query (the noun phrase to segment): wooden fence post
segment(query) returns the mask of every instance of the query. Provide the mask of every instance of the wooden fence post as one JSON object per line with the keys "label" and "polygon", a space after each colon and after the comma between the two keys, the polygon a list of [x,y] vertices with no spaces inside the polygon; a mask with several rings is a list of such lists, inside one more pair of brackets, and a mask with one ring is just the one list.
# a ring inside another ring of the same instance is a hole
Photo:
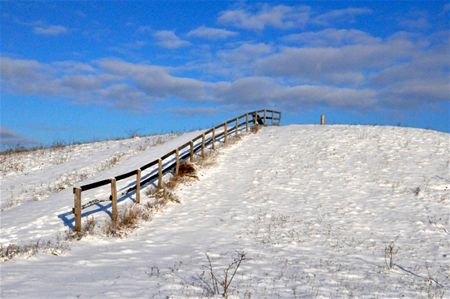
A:
{"label": "wooden fence post", "polygon": [[224,123],[224,143],[228,142],[227,141],[227,133],[228,135],[227,130],[227,123],[228,122]]}
{"label": "wooden fence post", "polygon": [[81,232],[81,188],[79,188],[75,187],[74,189],[73,187],[74,199],[74,207],[75,225],[75,231],[77,232]]}
{"label": "wooden fence post", "polygon": [[235,134],[237,137],[238,133],[238,118],[236,118],[236,130]]}
{"label": "wooden fence post", "polygon": [[158,183],[157,187],[158,191],[162,189],[163,176],[162,175],[162,161],[160,158],[158,161]]}
{"label": "wooden fence post", "polygon": [[178,176],[179,172],[179,150],[177,147],[176,152],[176,161],[175,172],[175,176]]}
{"label": "wooden fence post", "polygon": [[201,156],[203,160],[205,157],[205,134],[202,134],[202,138],[201,151]]}
{"label": "wooden fence post", "polygon": [[248,132],[248,128],[249,130],[248,125],[248,114],[247,112],[245,116],[246,118],[246,132]]}
{"label": "wooden fence post", "polygon": [[190,141],[190,162],[193,162],[194,160],[194,154],[193,147],[194,149],[193,141]]}
{"label": "wooden fence post", "polygon": [[215,128],[213,128],[212,131],[212,150],[215,150]]}
{"label": "wooden fence post", "polygon": [[321,120],[320,124],[323,125],[325,124],[325,115],[322,114],[321,116]]}
{"label": "wooden fence post", "polygon": [[257,115],[256,111],[254,114],[254,126],[258,126]]}
{"label": "wooden fence post", "polygon": [[266,127],[266,118],[267,120],[266,113],[266,109],[264,109],[264,127]]}
{"label": "wooden fence post", "polygon": [[141,173],[141,169],[137,169],[136,180],[136,194],[135,199],[136,197],[136,203],[140,204],[140,187]]}
{"label": "wooden fence post", "polygon": [[115,225],[117,222],[118,217],[117,204],[117,195],[116,180],[115,178],[111,178],[111,189],[112,207],[112,220]]}

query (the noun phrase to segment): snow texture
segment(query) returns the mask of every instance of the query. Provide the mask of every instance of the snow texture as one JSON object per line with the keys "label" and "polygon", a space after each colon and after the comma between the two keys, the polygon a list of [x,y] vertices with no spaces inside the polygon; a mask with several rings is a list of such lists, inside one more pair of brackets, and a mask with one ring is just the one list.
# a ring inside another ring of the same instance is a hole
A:
{"label": "snow texture", "polygon": [[[231,286],[230,295],[242,298],[400,298],[443,298],[450,295],[449,200],[449,134],[420,129],[368,126],[287,126],[263,128],[258,134],[250,134],[234,145],[220,149],[214,165],[201,169],[198,181],[180,187],[175,191],[182,203],[174,203],[125,238],[90,236],[70,243],[71,249],[60,256],[40,254],[27,258],[17,258],[1,264],[1,298],[114,297],[159,298],[199,298],[211,296],[206,254],[210,256],[214,270],[219,277],[236,252],[245,252],[248,259],[243,262]],[[67,228],[58,216],[71,208],[71,191],[62,191],[40,201],[24,201],[22,205],[2,211],[1,240],[3,244],[29,242],[56,234]],[[130,170],[129,164],[141,164],[144,154],[136,151],[136,156],[98,174],[103,178]],[[189,139],[193,134],[181,136],[150,152],[152,157],[162,154]],[[389,245],[393,247],[392,268],[388,267],[390,255],[384,252]]]}

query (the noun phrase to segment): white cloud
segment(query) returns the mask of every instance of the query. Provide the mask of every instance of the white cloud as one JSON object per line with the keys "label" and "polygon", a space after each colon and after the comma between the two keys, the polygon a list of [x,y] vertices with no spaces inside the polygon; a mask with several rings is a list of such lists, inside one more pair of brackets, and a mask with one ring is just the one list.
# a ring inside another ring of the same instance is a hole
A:
{"label": "white cloud", "polygon": [[[232,107],[278,106],[282,109],[289,109],[298,106],[306,107],[318,104],[357,110],[392,107],[410,108],[416,105],[427,105],[449,100],[448,70],[450,66],[448,59],[449,43],[440,38],[446,32],[435,35],[413,35],[401,32],[384,39],[378,39],[359,31],[325,30],[316,34],[316,39],[334,39],[337,46],[278,47],[263,43],[243,43],[227,44],[228,49],[216,51],[210,58],[210,69],[221,68],[225,70],[221,79],[216,76],[209,76],[202,65],[197,69],[198,78],[183,75],[183,71],[192,75],[192,70],[181,67],[167,67],[140,62],[134,63],[118,59],[105,59],[81,63],[74,61],[43,62],[5,57],[0,58],[2,88],[8,92],[70,99],[78,103],[98,103],[117,108],[142,111],[161,101],[176,99],[182,100],[195,106],[199,103]],[[353,44],[345,44],[349,38]]]}
{"label": "white cloud", "polygon": [[400,35],[394,35],[384,42],[361,43],[337,47],[287,47],[283,48],[278,52],[262,59],[258,59],[255,63],[255,68],[257,73],[265,75],[283,77],[293,77],[311,82],[321,82],[339,84],[343,83],[354,84],[360,84],[364,79],[364,73],[370,69],[387,67],[400,59],[408,59],[415,55],[417,49],[407,37]]}
{"label": "white cloud", "polygon": [[221,12],[218,19],[219,23],[239,28],[251,30],[262,30],[268,27],[280,29],[302,28],[309,23],[319,25],[329,25],[333,23],[340,22],[351,23],[355,22],[357,17],[364,15],[371,14],[373,10],[366,8],[356,8],[352,7],[343,9],[332,10],[321,14],[316,14],[307,6],[297,6],[275,5],[264,4],[262,5],[255,5],[245,8],[232,9]]}
{"label": "white cloud", "polygon": [[225,61],[234,65],[242,65],[247,64],[251,62],[255,59],[259,57],[264,56],[272,52],[273,48],[272,46],[264,43],[243,43],[235,48],[223,50],[218,51],[217,57]]}
{"label": "white cloud", "polygon": [[303,85],[301,86],[297,86],[287,89],[285,97],[288,101],[285,105],[290,106],[297,104],[301,104],[307,107],[310,107],[316,105],[325,105],[333,107],[345,108],[355,110],[366,109],[375,107],[377,103],[376,98],[376,92],[369,89],[360,89],[340,87],[315,85]]}
{"label": "white cloud", "polygon": [[183,40],[176,35],[174,31],[165,30],[154,32],[154,36],[156,40],[156,43],[161,47],[172,49],[178,48],[190,45],[191,44],[187,41]]}
{"label": "white cloud", "polygon": [[409,13],[408,12],[407,16],[402,16],[398,18],[398,24],[403,27],[409,30],[425,30],[430,28],[431,26],[429,22],[429,16],[426,12],[422,11],[414,11]]}
{"label": "white cloud", "polygon": [[214,96],[222,99],[228,103],[240,103],[238,102],[249,104],[258,103],[262,105],[268,101],[277,94],[280,87],[273,79],[265,77],[248,77],[239,79],[233,82],[222,82],[215,87],[214,92]]}
{"label": "white cloud", "polygon": [[329,86],[304,84],[291,86],[281,84],[272,78],[264,77],[248,77],[229,83],[223,83],[217,86],[215,95],[229,104],[236,103],[243,105],[253,106],[258,105],[268,105],[275,104],[280,107],[290,108],[300,106],[304,108],[316,105],[327,105],[337,107],[355,109],[364,109],[375,106],[376,102],[375,95],[375,91],[368,89],[358,89]]}
{"label": "white cloud", "polygon": [[191,31],[186,35],[189,37],[193,37],[209,39],[215,40],[228,38],[231,37],[238,35],[238,33],[236,32],[223,29],[209,27],[201,26]]}
{"label": "white cloud", "polygon": [[68,32],[67,28],[63,26],[59,25],[38,25],[32,28],[34,33],[39,35],[56,36],[64,34]]}
{"label": "white cloud", "polygon": [[350,23],[355,21],[357,16],[371,14],[373,10],[366,8],[347,8],[343,9],[339,9],[330,11],[319,15],[313,18],[312,22],[323,25],[328,25],[335,22],[342,22]]}
{"label": "white cloud", "polygon": [[[2,83],[14,92],[71,98],[81,103],[91,102],[100,103],[121,109],[142,110],[154,101],[175,98],[196,102],[217,102],[229,105],[248,105],[278,103],[286,107],[292,101],[297,103],[301,97],[302,103],[315,103],[335,105],[349,105],[356,95],[361,96],[361,92],[346,88],[303,85],[287,85],[269,77],[246,77],[233,81],[209,82],[171,75],[166,68],[140,63],[131,63],[116,59],[105,59],[95,62],[92,66],[96,70],[89,74],[60,74],[51,67],[55,64],[44,65],[31,61],[20,61],[16,64],[13,58],[2,58],[2,62],[5,60],[10,62],[12,67],[19,65],[18,71],[3,72],[4,63],[2,63],[2,73],[8,74],[2,77]],[[20,75],[25,68],[41,75],[30,80]],[[364,100],[358,98],[357,108]],[[346,97],[340,96],[332,98],[332,94],[338,95],[342,94]]]}
{"label": "white cloud", "polygon": [[393,65],[383,69],[375,74],[368,80],[367,85],[378,91],[384,105],[393,105],[403,108],[409,108],[426,103],[430,104],[442,101],[450,101],[450,84],[448,80],[448,70],[450,67],[450,62],[448,58],[449,47],[448,43],[419,53],[409,61]]}
{"label": "white cloud", "polygon": [[290,42],[313,46],[325,46],[329,47],[334,46],[339,46],[353,44],[365,44],[376,43],[381,41],[381,39],[375,37],[365,32],[359,30],[351,29],[341,29],[329,28],[324,30],[316,32],[305,32],[293,34],[288,35],[283,38],[283,40]]}
{"label": "white cloud", "polygon": [[293,6],[278,5],[276,6],[264,5],[258,10],[253,10],[251,11],[243,9],[237,9],[222,11],[218,19],[220,23],[240,28],[254,30],[262,30],[267,27],[273,27],[283,29],[297,27],[303,27],[309,19],[309,8],[302,6],[293,7]]}

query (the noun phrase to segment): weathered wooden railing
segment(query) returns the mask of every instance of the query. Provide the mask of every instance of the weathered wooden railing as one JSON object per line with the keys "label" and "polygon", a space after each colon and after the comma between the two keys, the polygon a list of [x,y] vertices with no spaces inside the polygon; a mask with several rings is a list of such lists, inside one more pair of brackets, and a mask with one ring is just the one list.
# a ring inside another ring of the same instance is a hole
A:
{"label": "weathered wooden railing", "polygon": [[[216,141],[226,143],[228,136],[233,134],[237,135],[240,130],[248,131],[251,126],[260,125],[266,126],[270,119],[270,125],[279,125],[281,121],[281,112],[265,109],[247,113],[227,121],[206,131],[189,141],[159,158],[139,168],[112,178],[99,181],[73,188],[74,198],[74,204],[73,213],[75,217],[75,231],[80,232],[81,226],[82,210],[104,200],[93,200],[82,205],[81,196],[82,192],[110,184],[111,186],[111,195],[109,199],[111,202],[111,213],[113,222],[117,221],[118,214],[117,205],[117,182],[136,175],[136,184],[125,191],[127,193],[135,191],[135,202],[140,204],[140,187],[157,179],[157,191],[163,187],[163,176],[170,172],[177,176],[180,162],[188,159],[192,162],[196,153],[200,153],[201,157],[205,158],[205,150],[209,145],[211,150],[215,150]],[[141,176],[142,172],[156,165],[158,169],[149,173],[148,177],[142,180]],[[173,158],[166,163],[162,163],[170,157]]]}

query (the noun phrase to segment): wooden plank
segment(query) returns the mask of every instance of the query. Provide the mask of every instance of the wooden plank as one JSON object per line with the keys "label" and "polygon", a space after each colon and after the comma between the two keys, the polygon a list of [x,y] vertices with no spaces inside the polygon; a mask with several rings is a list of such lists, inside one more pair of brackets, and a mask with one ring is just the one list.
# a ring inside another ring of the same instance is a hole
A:
{"label": "wooden plank", "polygon": [[191,141],[195,143],[196,141],[202,138],[202,134],[201,134],[197,136],[191,140]]}
{"label": "wooden plank", "polygon": [[212,150],[215,150],[215,137],[216,139],[215,132],[215,128],[213,128],[212,133],[212,142],[211,146]]}
{"label": "wooden plank", "polygon": [[162,156],[161,157],[160,159],[164,160],[169,157],[173,155],[174,153],[175,155],[175,150],[173,150],[169,152]]}
{"label": "wooden plank", "polygon": [[141,167],[140,168],[142,171],[155,165],[158,163],[158,160],[155,160]]}
{"label": "wooden plank", "polygon": [[323,125],[325,124],[325,115],[322,114],[321,117],[320,124]]}
{"label": "wooden plank", "polygon": [[193,141],[190,141],[190,162],[193,162],[194,158],[194,145]]}
{"label": "wooden plank", "polygon": [[207,135],[212,132],[213,128],[212,128],[208,130],[203,133],[203,134]]}
{"label": "wooden plank", "polygon": [[203,160],[205,157],[205,134],[202,135],[201,151],[201,156]]}
{"label": "wooden plank", "polygon": [[214,128],[214,129],[218,129],[225,125],[225,123],[221,123],[223,124],[218,125],[215,127]]}
{"label": "wooden plank", "polygon": [[163,172],[162,165],[162,161],[160,158],[158,161],[158,186],[157,184],[158,191],[162,189],[163,177],[162,170]]}
{"label": "wooden plank", "polygon": [[248,113],[246,113],[245,116],[245,123],[246,127],[246,131],[247,133],[249,129],[248,122]]}
{"label": "wooden plank", "polygon": [[137,170],[134,170],[129,172],[115,177],[116,179],[116,181],[120,181],[120,180],[130,177],[137,174],[136,173]]}
{"label": "wooden plank", "polygon": [[141,169],[137,169],[136,178],[136,203],[139,204],[140,202],[140,187],[141,173]]}
{"label": "wooden plank", "polygon": [[188,146],[189,146],[191,141],[189,141],[184,144],[178,147],[178,148],[180,151],[184,148]]}
{"label": "wooden plank", "polygon": [[178,176],[179,172],[179,166],[180,162],[179,155],[179,149],[176,149],[176,161],[175,172],[175,176]]}
{"label": "wooden plank", "polygon": [[105,180],[104,180],[88,184],[82,186],[79,188],[83,191],[86,191],[92,189],[109,184],[111,180],[107,179]]}
{"label": "wooden plank", "polygon": [[80,188],[75,187],[74,189],[73,187],[74,199],[74,206],[75,226],[75,231],[77,232],[81,232],[81,193],[82,189]]}
{"label": "wooden plank", "polygon": [[236,130],[235,134],[237,137],[238,133],[238,126],[239,120],[240,119],[236,118]]}
{"label": "wooden plank", "polygon": [[227,141],[227,134],[228,136],[227,129],[227,124],[229,123],[225,123],[224,126],[224,143],[228,142]]}
{"label": "wooden plank", "polygon": [[266,127],[267,126],[266,123],[267,120],[266,117],[267,112],[266,114],[266,109],[264,109],[264,126]]}
{"label": "wooden plank", "polygon": [[112,220],[114,224],[116,224],[118,219],[117,200],[117,193],[116,180],[115,178],[111,178],[110,183],[111,181],[111,190],[112,208]]}

